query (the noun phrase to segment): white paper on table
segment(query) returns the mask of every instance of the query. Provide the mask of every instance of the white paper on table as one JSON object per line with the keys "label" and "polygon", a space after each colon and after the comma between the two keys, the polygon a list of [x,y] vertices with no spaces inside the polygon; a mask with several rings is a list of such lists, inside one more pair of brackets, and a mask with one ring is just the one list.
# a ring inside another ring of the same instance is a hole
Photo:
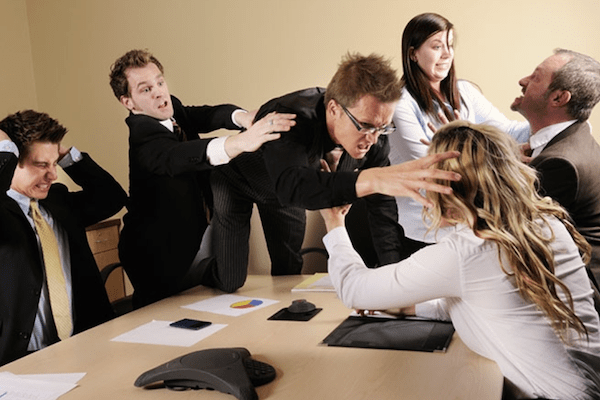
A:
{"label": "white paper on table", "polygon": [[63,374],[21,374],[17,375],[21,378],[42,381],[59,382],[64,383],[77,384],[87,373],[65,373]]}
{"label": "white paper on table", "polygon": [[197,330],[184,329],[168,326],[173,321],[158,321],[154,320],[114,338],[110,341],[135,343],[154,344],[161,345],[180,346],[189,347],[222,329],[228,325],[224,324],[211,324],[210,326]]}
{"label": "white paper on table", "polygon": [[181,307],[197,311],[203,311],[231,316],[239,316],[271,305],[280,302],[277,300],[266,299],[233,295],[222,295],[204,300]]}
{"label": "white paper on table", "polygon": [[0,400],[56,400],[62,395],[68,392],[77,386],[76,384],[24,378],[18,375],[13,374],[9,372],[0,373]]}

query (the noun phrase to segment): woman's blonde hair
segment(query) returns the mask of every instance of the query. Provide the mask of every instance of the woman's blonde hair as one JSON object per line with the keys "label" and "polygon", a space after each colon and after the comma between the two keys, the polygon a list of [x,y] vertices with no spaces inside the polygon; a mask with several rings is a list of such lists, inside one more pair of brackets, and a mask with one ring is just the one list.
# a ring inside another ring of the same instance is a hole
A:
{"label": "woman's blonde hair", "polygon": [[[451,196],[428,191],[427,197],[433,201],[434,207],[425,211],[425,215],[431,222],[431,229],[439,229],[442,219],[452,223],[464,223],[471,227],[477,237],[495,242],[498,246],[499,258],[502,263],[502,254],[510,265],[510,271],[503,266],[503,271],[514,278],[517,286],[524,298],[533,302],[547,315],[554,329],[563,341],[568,341],[567,331],[572,327],[581,334],[588,334],[584,324],[574,313],[572,296],[567,286],[556,277],[554,255],[550,246],[554,239],[554,234],[544,234],[544,225],[548,227],[547,218],[556,217],[565,225],[587,262],[590,254],[590,246],[572,225],[566,211],[550,199],[539,196],[536,190],[537,178],[535,170],[521,162],[517,144],[506,134],[491,126],[472,124],[466,121],[454,121],[438,130],[432,140],[429,150],[430,154],[453,150],[461,152],[458,158],[446,160],[433,167],[459,173],[463,178],[457,182],[442,182],[454,188]],[[562,303],[557,294],[557,287],[561,288],[566,296],[568,304]]]}

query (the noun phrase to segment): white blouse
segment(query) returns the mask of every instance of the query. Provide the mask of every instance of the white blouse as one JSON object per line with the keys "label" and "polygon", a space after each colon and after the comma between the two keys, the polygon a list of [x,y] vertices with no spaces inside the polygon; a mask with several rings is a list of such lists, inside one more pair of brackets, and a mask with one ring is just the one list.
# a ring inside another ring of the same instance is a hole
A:
{"label": "white blouse", "polygon": [[572,331],[573,346],[566,346],[555,333],[544,314],[536,306],[522,298],[512,278],[503,272],[498,257],[497,247],[494,243],[477,238],[469,228],[461,227],[435,244],[422,249],[404,261],[374,269],[368,269],[354,250],[344,228],[337,228],[328,233],[323,239],[330,256],[328,263],[329,273],[339,297],[347,307],[357,309],[380,310],[416,305],[417,315],[434,319],[451,319],[457,332],[468,347],[477,353],[496,362],[507,380],[519,390],[518,396],[570,399],[600,399],[600,322],[593,303],[591,286],[577,248],[563,224],[552,218],[550,224],[556,236],[552,246],[556,259],[556,274],[568,287],[572,294],[576,313],[584,323],[590,338],[581,338]]}
{"label": "white blouse", "polygon": [[[396,106],[393,121],[397,130],[389,136],[391,148],[389,158],[392,164],[397,164],[427,156],[428,147],[419,140],[424,139],[430,141],[434,134],[427,125],[430,121],[436,129],[441,126],[440,122],[423,112],[416,101],[405,87],[400,99]],[[475,123],[487,123],[494,126],[507,133],[520,143],[526,142],[530,134],[530,128],[528,123],[509,120],[468,81],[459,80],[457,84],[461,99],[461,105],[460,118]],[[405,197],[396,197],[398,207],[399,221],[405,231],[406,236],[415,240],[432,243],[448,232],[441,229],[436,238],[431,234],[426,234],[427,229],[422,218],[422,205],[415,200]],[[439,103],[435,103],[436,113],[441,110]],[[450,110],[450,104],[443,105]]]}

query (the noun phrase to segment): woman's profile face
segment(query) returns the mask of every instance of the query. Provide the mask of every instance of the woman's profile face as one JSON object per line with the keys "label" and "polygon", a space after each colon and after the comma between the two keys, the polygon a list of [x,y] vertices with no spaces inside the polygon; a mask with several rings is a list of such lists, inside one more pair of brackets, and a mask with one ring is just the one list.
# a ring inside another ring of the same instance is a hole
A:
{"label": "woman's profile face", "polygon": [[453,30],[447,30],[438,32],[429,37],[418,49],[414,50],[410,56],[413,61],[417,63],[419,67],[425,74],[434,88],[439,91],[439,85],[441,81],[447,77],[453,62],[454,53],[453,44]]}

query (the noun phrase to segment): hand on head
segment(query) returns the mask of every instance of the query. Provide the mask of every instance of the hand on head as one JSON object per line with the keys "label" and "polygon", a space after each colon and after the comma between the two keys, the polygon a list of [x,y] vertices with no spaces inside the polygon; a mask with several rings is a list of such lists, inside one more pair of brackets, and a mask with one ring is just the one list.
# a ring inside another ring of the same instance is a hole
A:
{"label": "hand on head", "polygon": [[65,147],[61,141],[59,144],[59,160],[60,160],[70,151],[70,147]]}
{"label": "hand on head", "polygon": [[427,207],[431,207],[432,203],[420,193],[421,190],[438,192],[451,195],[452,191],[450,187],[434,183],[433,180],[442,180],[457,181],[462,178],[458,173],[430,168],[431,166],[444,160],[458,157],[460,153],[455,151],[449,151],[442,153],[434,154],[415,160],[387,167],[366,169],[360,173],[356,184],[358,197],[363,197],[372,194],[377,193],[395,196],[410,197]]}

